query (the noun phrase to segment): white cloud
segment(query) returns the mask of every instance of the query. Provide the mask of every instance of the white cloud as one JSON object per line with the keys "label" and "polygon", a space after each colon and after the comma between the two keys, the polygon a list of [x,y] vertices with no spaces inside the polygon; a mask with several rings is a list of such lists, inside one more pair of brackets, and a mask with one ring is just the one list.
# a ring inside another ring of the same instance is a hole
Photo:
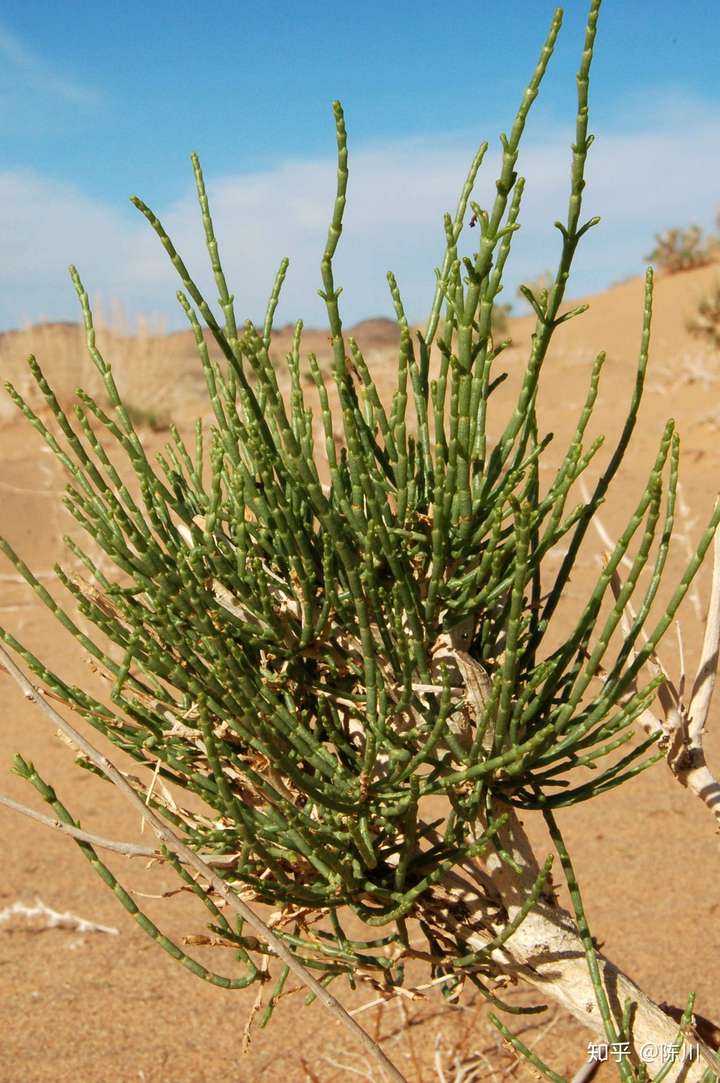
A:
{"label": "white cloud", "polygon": [[47,101],[58,98],[71,105],[84,106],[96,104],[98,97],[97,91],[63,74],[26,45],[21,39],[0,25],[0,92],[4,99],[13,98],[22,106],[28,106],[28,95],[38,95]]}
{"label": "white cloud", "polygon": [[[17,326],[22,320],[76,318],[77,310],[65,270],[68,262],[76,262],[90,294],[119,299],[129,314],[165,314],[169,326],[184,326],[173,295],[179,282],[151,228],[132,208],[108,207],[76,190],[30,173],[0,173],[0,233],[4,254],[0,272],[0,326]],[[423,319],[434,291],[433,269],[441,259],[443,247],[442,213],[453,209],[474,149],[471,140],[450,134],[440,142],[416,137],[366,146],[350,156],[350,180],[345,225],[336,260],[336,284],[343,287],[344,318],[348,324],[367,316],[392,312],[385,276],[387,269],[396,272],[410,318]],[[601,132],[589,155],[584,217],[600,213],[604,221],[580,243],[569,294],[579,296],[605,287],[612,281],[643,270],[643,256],[652,248],[655,231],[696,221],[710,228],[719,197],[716,179],[720,172],[720,118],[707,110],[687,108],[682,124],[675,110],[671,125],[655,114],[643,127],[632,126],[633,135]],[[206,178],[225,271],[235,294],[238,319],[261,319],[279,260],[287,254],[292,261],[277,319],[280,324],[302,316],[307,324],[323,323],[319,267],[334,196],[336,163],[330,160],[288,161],[266,172]],[[561,238],[551,223],[566,216],[572,131],[547,130],[521,152],[519,168],[527,180],[521,227],[508,265],[506,298],[513,301],[517,282],[556,265]],[[188,186],[187,196],[170,206],[155,208],[185,261],[213,304],[216,296],[205,253],[202,226],[194,194]],[[500,155],[491,149],[482,168],[476,200],[485,207],[492,200]]]}
{"label": "white cloud", "polygon": [[[71,187],[39,176],[30,171],[0,173],[0,234],[3,256],[0,272],[0,326],[7,328],[45,319],[77,319],[79,311],[67,269],[71,262],[76,263],[90,295],[100,292],[107,298],[122,294],[135,262],[141,260],[148,241],[140,231],[127,228],[128,215],[107,207]],[[157,284],[168,293],[172,278],[159,258],[155,263],[155,271],[160,274]],[[139,286],[142,290],[143,280],[139,275]]]}

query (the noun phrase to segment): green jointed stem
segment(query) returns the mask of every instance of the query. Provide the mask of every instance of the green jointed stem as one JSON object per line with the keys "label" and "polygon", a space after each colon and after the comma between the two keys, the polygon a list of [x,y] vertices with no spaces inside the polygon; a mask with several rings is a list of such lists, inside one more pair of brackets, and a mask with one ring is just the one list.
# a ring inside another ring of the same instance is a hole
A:
{"label": "green jointed stem", "polygon": [[[599,1011],[602,1019],[608,1045],[618,1044],[619,1036],[616,1021],[612,1015],[603,983],[593,939],[588,926],[580,892],[572,864],[564,840],[550,811],[543,812],[550,834],[559,856],[571,898],[580,936],[582,942]],[[626,1054],[621,1054],[618,1063],[619,1070],[624,1083],[631,1083],[634,1075]]]}
{"label": "green jointed stem", "polygon": [[534,1053],[509,1030],[493,1013],[489,1013],[490,1020],[507,1042],[532,1066],[553,1083],[567,1083],[566,1079],[556,1073],[540,1058]]}

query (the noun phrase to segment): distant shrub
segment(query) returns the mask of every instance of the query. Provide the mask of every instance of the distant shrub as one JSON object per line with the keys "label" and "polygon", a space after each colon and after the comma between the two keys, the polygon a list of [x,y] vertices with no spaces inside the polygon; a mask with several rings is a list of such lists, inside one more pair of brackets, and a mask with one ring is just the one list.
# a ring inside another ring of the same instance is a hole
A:
{"label": "distant shrub", "polygon": [[535,305],[533,299],[539,302],[541,306],[547,304],[547,296],[549,291],[554,283],[554,276],[550,271],[545,270],[526,283],[519,285],[517,291],[517,297],[529,305],[531,309],[535,309]]}
{"label": "distant shrub", "polygon": [[671,274],[710,264],[720,256],[720,240],[715,235],[704,235],[702,229],[697,224],[684,229],[674,228],[655,235],[656,245],[650,254],[644,257],[645,261],[651,263],[661,272]]}
{"label": "distant shrub", "polygon": [[137,428],[146,428],[153,432],[164,432],[170,430],[170,419],[167,413],[126,402],[125,406],[130,422]]}
{"label": "distant shrub", "polygon": [[491,332],[493,339],[498,340],[502,337],[507,335],[509,328],[508,320],[512,310],[512,304],[509,303],[505,304],[494,304],[491,316]]}
{"label": "distant shrub", "polygon": [[716,279],[709,294],[703,296],[699,299],[695,317],[687,322],[686,329],[694,336],[701,339],[713,349],[720,349],[720,280]]}

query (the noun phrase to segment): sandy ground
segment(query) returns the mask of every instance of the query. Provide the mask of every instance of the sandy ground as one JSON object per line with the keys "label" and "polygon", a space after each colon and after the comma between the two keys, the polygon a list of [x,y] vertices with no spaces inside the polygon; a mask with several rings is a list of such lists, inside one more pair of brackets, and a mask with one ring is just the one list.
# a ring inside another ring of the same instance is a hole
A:
{"label": "sandy ground", "polygon": [[[0,923],[0,1083],[180,1083],[375,1079],[348,1039],[317,1005],[302,1007],[302,994],[283,1000],[266,1030],[254,1028],[250,1049],[241,1053],[242,1037],[256,992],[225,992],[196,980],[148,939],[103,885],[72,842],[2,808],[0,914],[17,902],[46,905],[117,929],[117,934],[50,928],[16,915]],[[720,951],[718,849],[711,816],[659,765],[621,789],[569,810],[561,818],[584,892],[593,931],[608,953],[656,1000],[682,1006],[691,988],[697,990],[697,1011],[720,1020]],[[675,416],[682,436],[681,480],[688,534],[696,540],[718,490],[720,358],[709,355],[683,330],[697,297],[720,270],[710,268],[658,280],[646,399],[630,456],[602,517],[611,533],[617,531],[640,492],[666,417]],[[619,433],[633,381],[642,317],[642,282],[633,279],[593,299],[590,311],[561,329],[548,362],[540,413],[542,432],[553,430],[560,450],[577,417],[593,357],[602,348],[608,355],[593,431],[607,433],[609,448]],[[61,537],[71,523],[60,502],[65,477],[28,424],[4,404],[0,409],[0,531],[52,590],[52,566],[63,554]],[[0,792],[39,806],[26,784],[9,772],[15,751],[33,760],[86,828],[119,838],[140,839],[139,824],[107,786],[73,766],[72,755],[0,670]],[[435,1043],[462,1056],[476,1053],[488,1079],[531,1077],[500,1044],[481,1001],[470,998],[454,1011],[431,996],[425,1001],[369,1009],[360,1018],[413,1083],[439,1079],[432,1067]],[[121,387],[146,418],[145,437],[150,447],[161,447],[167,434],[155,431],[158,397],[183,430],[208,407],[186,335],[132,342],[104,336]],[[63,630],[4,562],[0,570],[0,622],[64,677],[98,688],[98,681]],[[583,1062],[589,1034],[553,1008],[540,1018],[509,1020],[557,1071],[573,1073]],[[37,356],[65,400],[83,376],[91,378],[73,327],[39,328]],[[203,930],[203,915],[183,896],[139,899],[170,937]],[[137,861],[107,859],[125,886],[155,897],[177,885],[172,873]],[[385,327],[371,324],[357,332],[380,383],[387,389],[394,365]],[[34,340],[31,332],[0,337],[2,374],[28,386],[20,362]],[[581,601],[602,546],[593,536],[567,593],[568,610]],[[681,612],[688,669],[696,658],[702,623],[689,599]],[[511,372],[526,355],[531,320],[512,321],[514,346],[506,355]],[[720,765],[720,728],[715,707],[706,748],[710,764]],[[512,380],[494,396],[498,427],[511,400]],[[542,824],[528,818],[527,825],[543,857],[550,850]],[[672,554],[669,580],[683,568],[683,543]],[[355,1006],[374,1000],[371,988],[344,998]],[[668,638],[664,658],[671,671],[676,665],[675,641]],[[698,580],[701,613],[709,587],[709,570]],[[327,338],[318,331],[305,348],[326,349]],[[537,996],[510,990],[517,1002],[537,1003]],[[286,332],[278,338],[278,354],[290,343]],[[590,471],[597,477],[603,458]]]}

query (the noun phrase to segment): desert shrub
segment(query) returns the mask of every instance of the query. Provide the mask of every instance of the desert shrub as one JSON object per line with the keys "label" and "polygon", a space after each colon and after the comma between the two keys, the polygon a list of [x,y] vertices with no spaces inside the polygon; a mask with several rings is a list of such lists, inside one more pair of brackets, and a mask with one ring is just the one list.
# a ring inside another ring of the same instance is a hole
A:
{"label": "desert shrub", "polygon": [[126,399],[125,407],[130,423],[137,429],[148,429],[153,432],[164,432],[170,429],[171,421],[169,415],[165,412],[156,408],[137,406],[130,401]]}
{"label": "desert shrub", "polygon": [[[189,335],[168,335],[160,322],[140,319],[132,330],[118,303],[113,303],[110,318],[97,313],[97,302],[93,307],[93,321],[99,349],[112,356],[116,379],[127,404],[131,402],[141,427],[167,427],[166,418],[189,402],[196,409],[205,404],[207,392],[201,375],[197,375],[197,354],[194,341]],[[4,380],[10,380],[34,407],[45,408],[45,402],[27,366],[27,354],[32,351],[41,363],[52,367],[54,393],[65,410],[71,411],[76,401],[75,389],[80,385],[105,408],[110,406],[103,382],[87,353],[85,327],[80,323],[46,323],[0,334],[0,370]],[[0,422],[7,420],[12,403],[0,403]]]}
{"label": "desert shrub", "polygon": [[[716,534],[717,507],[670,598],[653,617],[674,524],[680,449],[673,422],[667,422],[640,498],[571,626],[554,641],[560,603],[586,536],[626,453],[637,420],[647,365],[653,277],[648,271],[636,381],[619,441],[586,501],[571,503],[573,487],[594,460],[603,440],[587,438],[605,356],[596,357],[571,441],[549,474],[540,475],[549,442],[536,402],[548,349],[557,329],[587,306],[559,314],[576,246],[599,219],[581,220],[588,135],[588,83],[600,2],[592,0],[580,70],[569,201],[555,276],[541,292],[526,291],[538,320],[513,408],[491,419],[503,345],[492,340],[493,311],[520,216],[524,180],[516,171],[521,136],[561,27],[558,11],[503,149],[493,206],[487,212],[469,200],[487,145],[475,154],[455,214],[444,217],[446,247],[427,325],[412,335],[397,280],[387,275],[400,334],[393,399],[383,403],[357,342],[344,334],[332,261],[342,232],[348,180],[346,128],[342,106],[334,104],[338,159],[337,194],[320,270],[334,354],[329,377],[302,350],[302,322],[286,359],[291,391],[283,398],[270,356],[273,320],[288,262],[280,266],[262,327],[238,328],[232,294],[225,280],[199,162],[193,157],[199,203],[223,319],[217,319],[153,211],[135,199],[181,276],[179,300],[194,334],[215,420],[209,435],[200,421],[192,449],[175,428],[164,452],[151,462],[97,344],[87,294],[73,269],[89,351],[110,405],[106,411],[85,392],[71,421],[33,358],[29,366],[51,417],[47,423],[12,385],[8,393],[70,473],[66,505],[105,559],[68,542],[89,579],[57,569],[58,580],[95,633],[88,636],[3,540],[0,548],[109,680],[109,703],[65,681],[4,628],[1,639],[57,699],[139,764],[153,763],[164,786],[193,795],[187,806],[160,786],[149,797],[31,687],[5,650],[1,656],[26,693],[78,749],[80,765],[109,779],[156,830],[160,855],[209,910],[209,936],[190,939],[234,949],[234,965],[213,971],[160,932],[97,854],[107,842],[82,833],[58,794],[20,754],[14,763],[142,928],[194,974],[228,991],[274,980],[266,1000],[268,1016],[292,971],[359,1035],[327,986],[366,981],[390,995],[406,983],[406,960],[420,958],[451,998],[470,982],[499,1010],[516,1010],[499,996],[500,984],[519,975],[558,999],[614,1047],[623,1080],[667,1079],[659,1054],[643,1062],[643,1043],[658,1035],[677,1051],[688,1040],[692,998],[679,1026],[600,955],[555,812],[625,784],[681,742],[673,767],[684,783],[705,793],[699,731],[680,729],[700,711],[683,712],[655,653]],[[550,875],[552,859],[537,860],[522,830],[519,813],[544,816],[572,899],[572,915],[560,909]],[[457,248],[469,207],[478,226],[475,255],[461,260]],[[502,1036],[549,1078],[559,1078],[493,1015]],[[717,1062],[703,1046],[698,1070],[716,1081]],[[252,910],[250,901],[274,908],[272,931]],[[126,484],[104,447],[108,441],[134,481]],[[210,360],[201,317],[222,354]],[[393,1081],[403,1078],[364,1037]],[[651,713],[658,693],[672,723]],[[558,545],[565,551],[559,568],[545,559]],[[316,445],[315,411],[319,413],[324,459]],[[306,364],[313,382],[311,398],[300,376]],[[348,932],[349,913],[363,931]],[[697,685],[707,707],[705,677]]]}
{"label": "desert shrub", "polygon": [[535,310],[535,304],[536,300],[542,305],[546,305],[549,291],[552,287],[554,282],[554,277],[551,271],[545,271],[529,281],[518,286],[517,293],[518,298],[522,300],[529,306],[531,310]]}
{"label": "desert shrub", "polygon": [[655,236],[656,247],[644,258],[661,272],[671,274],[708,265],[717,259],[720,252],[717,238],[711,235],[704,235],[702,229],[696,225],[685,228],[673,228]]}
{"label": "desert shrub", "polygon": [[688,331],[694,336],[700,339],[714,350],[720,349],[720,280],[715,280],[708,294],[703,295],[697,302],[696,314],[686,325]]}
{"label": "desert shrub", "polygon": [[491,320],[491,334],[494,340],[499,343],[502,338],[508,334],[509,328],[509,318],[512,312],[512,305],[496,302],[493,306]]}

